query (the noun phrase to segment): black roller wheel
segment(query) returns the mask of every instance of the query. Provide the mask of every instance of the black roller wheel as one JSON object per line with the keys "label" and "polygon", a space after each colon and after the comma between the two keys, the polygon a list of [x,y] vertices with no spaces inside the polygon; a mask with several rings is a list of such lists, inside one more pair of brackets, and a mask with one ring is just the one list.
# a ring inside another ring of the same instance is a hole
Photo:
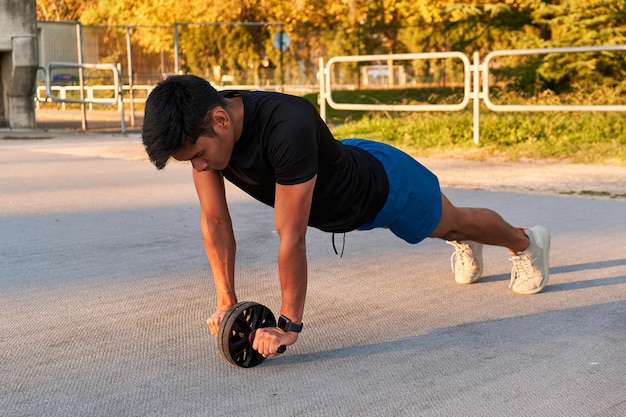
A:
{"label": "black roller wheel", "polygon": [[226,360],[235,365],[245,368],[253,367],[259,364],[265,360],[263,356],[253,349],[250,334],[257,329],[267,327],[272,327],[276,326],[276,322],[275,317],[269,308],[254,302],[242,302],[233,306],[226,314],[221,322],[217,336],[219,349]]}

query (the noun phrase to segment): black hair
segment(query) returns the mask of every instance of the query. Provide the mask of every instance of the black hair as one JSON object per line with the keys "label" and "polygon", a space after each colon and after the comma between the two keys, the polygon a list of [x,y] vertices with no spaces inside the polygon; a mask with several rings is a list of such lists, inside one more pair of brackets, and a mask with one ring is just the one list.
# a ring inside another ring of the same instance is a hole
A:
{"label": "black hair", "polygon": [[200,135],[215,136],[210,117],[213,110],[217,107],[227,108],[225,99],[211,86],[209,82],[199,77],[191,75],[173,75],[162,81],[151,92],[146,102],[144,119],[142,131],[142,141],[151,162],[159,169],[164,168],[170,157],[182,148],[185,140],[195,143]]}

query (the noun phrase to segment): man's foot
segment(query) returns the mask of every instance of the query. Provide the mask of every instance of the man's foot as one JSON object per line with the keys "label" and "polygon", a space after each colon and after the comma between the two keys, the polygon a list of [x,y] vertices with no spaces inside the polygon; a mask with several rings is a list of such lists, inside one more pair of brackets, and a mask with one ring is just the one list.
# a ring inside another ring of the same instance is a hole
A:
{"label": "man's foot", "polygon": [[455,247],[456,251],[451,255],[451,265],[455,277],[455,281],[460,284],[470,284],[475,282],[481,277],[483,269],[483,263],[482,254],[483,244],[472,241],[447,241],[447,243]]}
{"label": "man's foot", "polygon": [[525,251],[516,253],[511,255],[511,259],[513,266],[509,288],[515,293],[520,294],[534,294],[540,292],[545,286],[548,280],[549,270],[549,261],[550,233],[544,226],[535,226],[524,230],[525,234],[529,237],[530,245]]}

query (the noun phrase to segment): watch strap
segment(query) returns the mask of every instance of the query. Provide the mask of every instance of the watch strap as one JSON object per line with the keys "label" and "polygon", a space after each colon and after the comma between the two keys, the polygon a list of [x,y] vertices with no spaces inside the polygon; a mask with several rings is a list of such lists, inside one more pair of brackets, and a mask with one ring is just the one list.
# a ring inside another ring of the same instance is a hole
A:
{"label": "watch strap", "polygon": [[299,324],[294,323],[288,318],[286,316],[280,315],[280,316],[278,320],[277,327],[281,329],[286,332],[295,332],[299,333],[302,331],[303,327],[303,323]]}

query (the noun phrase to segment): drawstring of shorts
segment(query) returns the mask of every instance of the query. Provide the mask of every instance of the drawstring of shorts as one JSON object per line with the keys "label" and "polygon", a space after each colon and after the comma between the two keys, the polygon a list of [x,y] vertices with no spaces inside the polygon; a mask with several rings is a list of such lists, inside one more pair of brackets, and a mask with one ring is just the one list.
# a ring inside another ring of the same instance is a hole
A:
{"label": "drawstring of shorts", "polygon": [[332,236],[332,244],[335,254],[340,256],[340,258],[342,257],[344,252],[345,246],[346,233],[343,233],[342,243],[342,247],[341,254],[338,253],[335,243],[335,234],[333,231]]}

